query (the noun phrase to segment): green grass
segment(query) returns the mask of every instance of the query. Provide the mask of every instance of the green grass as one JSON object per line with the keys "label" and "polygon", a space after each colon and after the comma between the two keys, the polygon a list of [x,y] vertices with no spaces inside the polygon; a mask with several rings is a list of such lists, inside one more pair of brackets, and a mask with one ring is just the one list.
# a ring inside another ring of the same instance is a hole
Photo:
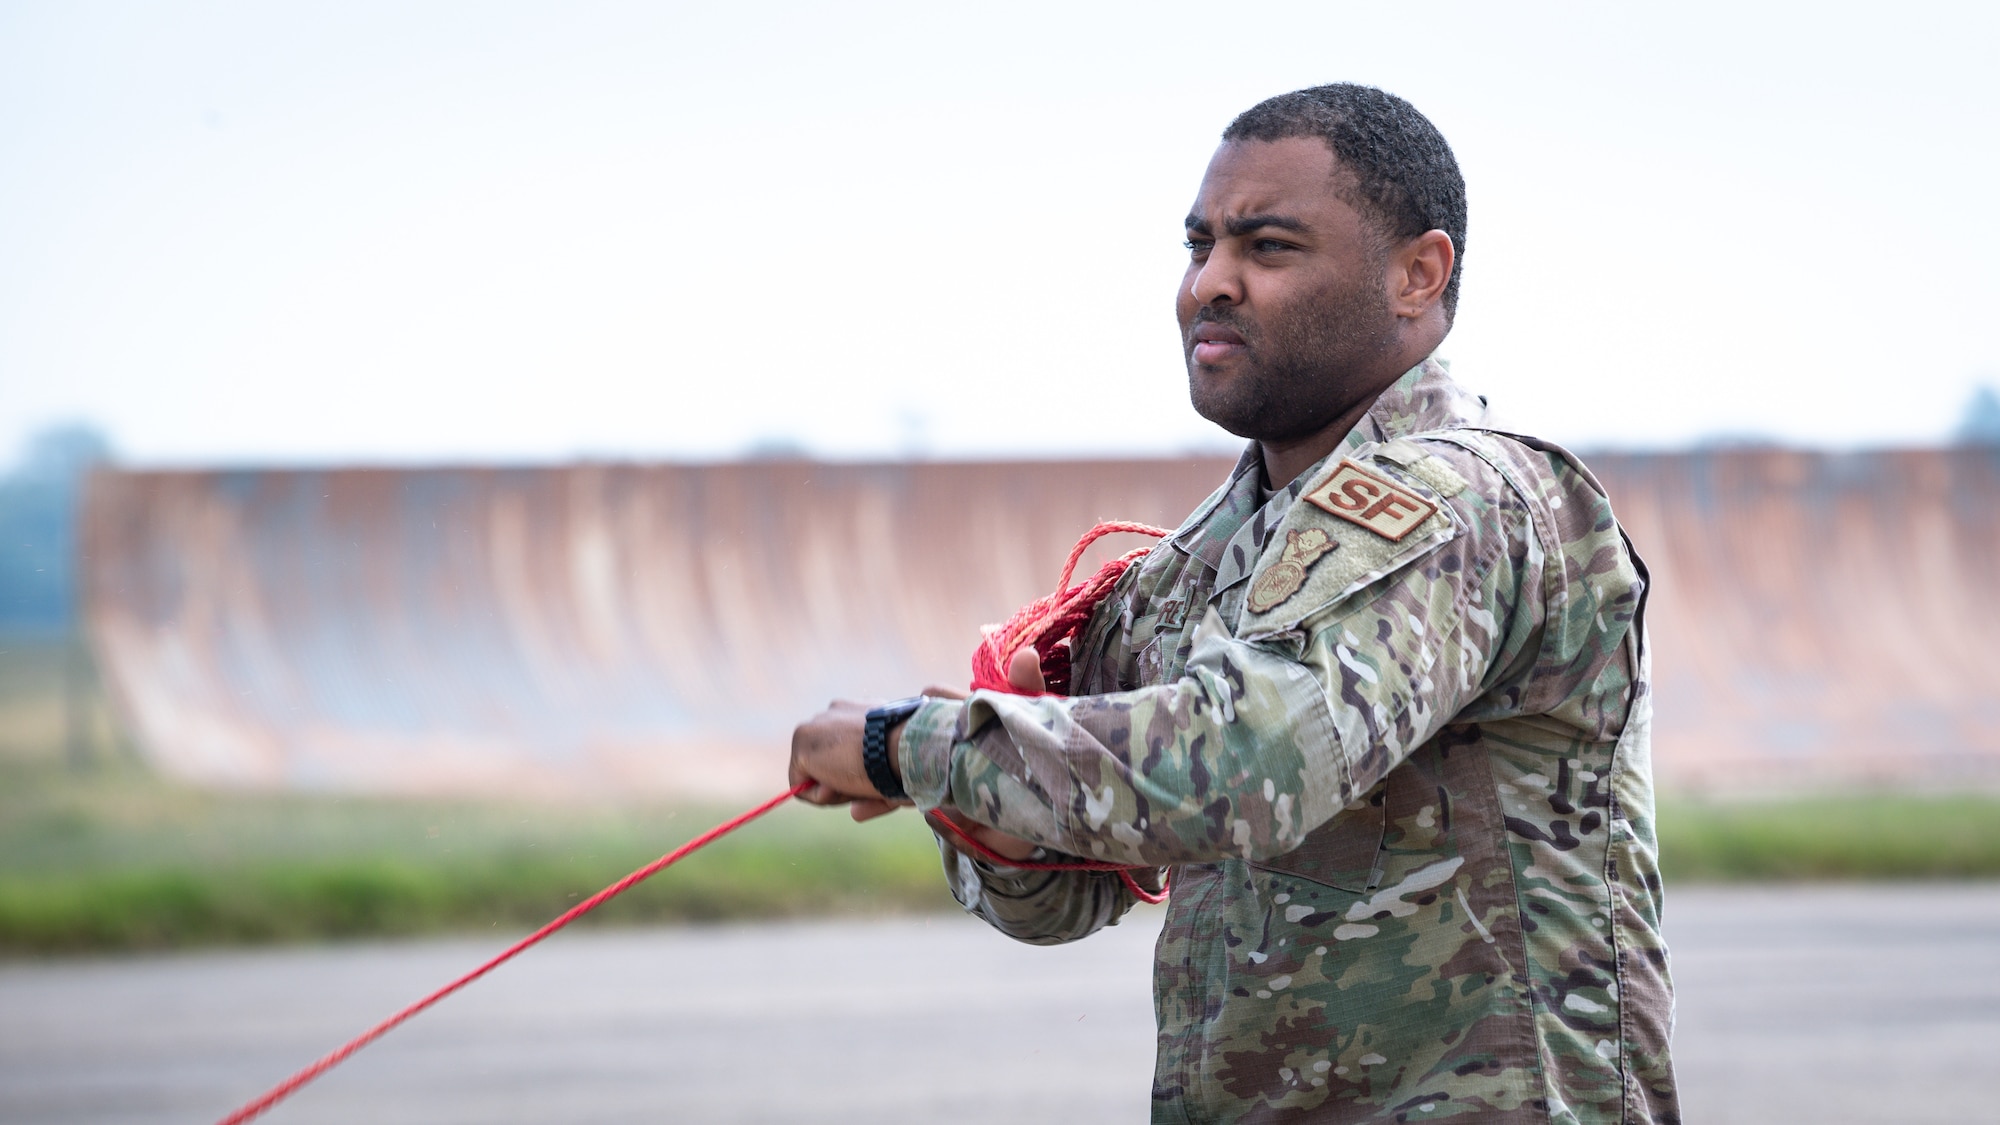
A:
{"label": "green grass", "polygon": [[1663,874],[1668,882],[1723,881],[1943,879],[2000,877],[2000,794],[1928,795],[1816,796],[1753,802],[1664,801],[1659,816]]}
{"label": "green grass", "polygon": [[[720,808],[582,807],[199,792],[158,782],[134,767],[104,767],[82,776],[49,765],[0,762],[0,954],[113,950],[495,929],[522,932],[738,810]],[[768,918],[827,913],[925,910],[949,907],[929,832],[908,814],[857,827],[839,813],[788,805],[626,893],[579,924]]]}
{"label": "green grass", "polygon": [[[216,792],[191,789],[153,776],[121,737],[86,655],[66,639],[0,636],[0,956],[462,931],[523,932],[737,811],[741,807],[578,805]],[[578,925],[787,917],[811,914],[949,909],[930,833],[909,813],[855,826],[841,812],[785,806],[602,907]]]}
{"label": "green grass", "polygon": [[[734,811],[725,808],[581,807],[199,792],[159,782],[129,763],[104,765],[82,776],[54,764],[0,761],[0,953],[27,954],[488,930],[521,933]],[[1660,813],[1663,865],[1670,885],[1705,881],[2000,877],[2000,796],[1814,797],[1761,803],[1666,802]],[[760,918],[950,908],[929,835],[909,813],[856,827],[839,814],[791,806],[704,850],[588,918],[583,925]]]}
{"label": "green grass", "polygon": [[[119,737],[86,662],[62,643],[0,640],[0,956],[464,931],[522,933],[739,809],[720,807],[580,806],[197,791],[163,781],[145,769]],[[1705,881],[2000,878],[2000,794],[1825,796],[1751,802],[1665,800],[1659,814],[1664,873],[1670,885]],[[579,925],[765,918],[831,913],[950,909],[930,833],[908,812],[858,827],[838,813],[789,805],[629,892]]]}

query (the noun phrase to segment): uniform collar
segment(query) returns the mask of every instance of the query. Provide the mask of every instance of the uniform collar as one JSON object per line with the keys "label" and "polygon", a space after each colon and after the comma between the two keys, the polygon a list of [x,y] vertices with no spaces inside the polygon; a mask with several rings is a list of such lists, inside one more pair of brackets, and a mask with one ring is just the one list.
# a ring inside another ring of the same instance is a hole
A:
{"label": "uniform collar", "polygon": [[1488,413],[1484,399],[1464,389],[1451,378],[1446,363],[1432,356],[1410,370],[1380,396],[1343,444],[1357,446],[1365,442],[1384,442],[1420,433],[1480,425]]}
{"label": "uniform collar", "polygon": [[1244,450],[1226,483],[1193,512],[1169,541],[1182,552],[1205,563],[1212,570],[1218,569],[1227,551],[1229,540],[1264,503],[1261,486],[1263,471],[1260,447],[1253,441]]}
{"label": "uniform collar", "polygon": [[1263,467],[1259,445],[1252,441],[1241,455],[1227,482],[1196,509],[1169,540],[1180,551],[1207,564],[1217,575],[1217,590],[1247,576],[1269,534],[1281,524],[1285,514],[1307,483],[1318,478],[1328,461],[1351,455],[1363,447],[1419,433],[1476,425],[1486,414],[1485,402],[1453,382],[1445,364],[1434,356],[1418,364],[1385,390],[1327,458],[1304,472],[1265,501],[1262,491]]}

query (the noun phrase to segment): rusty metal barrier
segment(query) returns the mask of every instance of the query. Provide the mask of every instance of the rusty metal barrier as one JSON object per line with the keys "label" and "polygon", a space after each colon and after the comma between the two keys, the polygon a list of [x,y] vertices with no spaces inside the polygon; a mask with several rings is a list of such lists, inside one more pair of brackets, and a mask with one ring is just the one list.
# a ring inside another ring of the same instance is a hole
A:
{"label": "rusty metal barrier", "polygon": [[[789,726],[836,695],[888,696],[933,682],[962,684],[978,628],[1044,591],[1077,533],[1104,518],[1175,524],[1227,474],[1227,459],[843,465],[802,462],[479,469],[103,472],[92,478],[84,515],[82,579],[90,637],[121,709],[145,751],[163,771],[204,784],[338,790],[740,797],[781,781]],[[1827,783],[2000,781],[2000,462],[1986,452],[1928,451],[1838,456],[1779,450],[1590,458],[1655,574],[1656,768],[1666,786],[1731,792]]]}

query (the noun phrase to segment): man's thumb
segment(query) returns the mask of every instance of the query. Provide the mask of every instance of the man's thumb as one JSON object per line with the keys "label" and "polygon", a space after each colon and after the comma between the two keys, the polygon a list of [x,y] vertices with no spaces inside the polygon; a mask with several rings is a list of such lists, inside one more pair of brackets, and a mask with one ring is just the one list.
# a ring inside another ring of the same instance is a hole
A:
{"label": "man's thumb", "polygon": [[1013,654],[1010,660],[1008,678],[1010,685],[1020,692],[1030,694],[1041,694],[1047,689],[1041,670],[1039,653],[1031,646],[1024,646]]}

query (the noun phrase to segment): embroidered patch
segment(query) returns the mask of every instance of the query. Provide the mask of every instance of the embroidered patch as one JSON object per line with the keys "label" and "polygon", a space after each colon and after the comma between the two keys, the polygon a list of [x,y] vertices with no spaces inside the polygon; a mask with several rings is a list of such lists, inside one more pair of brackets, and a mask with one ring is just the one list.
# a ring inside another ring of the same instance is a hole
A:
{"label": "embroidered patch", "polygon": [[1437,511],[1436,505],[1407,489],[1349,459],[1343,458],[1330,478],[1302,498],[1336,516],[1354,523],[1392,542],[1400,540]]}
{"label": "embroidered patch", "polygon": [[1280,559],[1263,572],[1252,585],[1247,601],[1248,608],[1254,613],[1265,613],[1291,598],[1304,584],[1308,569],[1321,557],[1339,546],[1323,529],[1309,528],[1304,530],[1288,530]]}

